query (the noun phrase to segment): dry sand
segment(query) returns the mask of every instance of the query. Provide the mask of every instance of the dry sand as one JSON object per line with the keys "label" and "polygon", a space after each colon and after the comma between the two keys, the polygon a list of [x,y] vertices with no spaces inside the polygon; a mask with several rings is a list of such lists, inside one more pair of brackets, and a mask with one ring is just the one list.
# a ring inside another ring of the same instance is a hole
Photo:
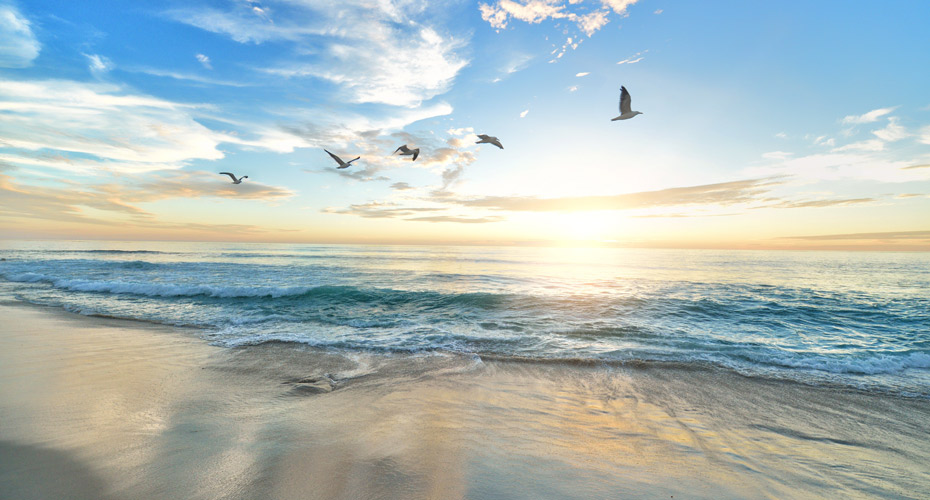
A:
{"label": "dry sand", "polygon": [[620,368],[493,362],[458,356],[408,356],[340,355],[278,344],[231,350],[210,346],[192,331],[134,322],[77,316],[56,310],[6,303],[0,309],[0,498],[171,498],[398,499],[515,498],[930,498],[930,445],[928,441],[929,403],[924,401],[745,378],[725,372],[668,367]]}

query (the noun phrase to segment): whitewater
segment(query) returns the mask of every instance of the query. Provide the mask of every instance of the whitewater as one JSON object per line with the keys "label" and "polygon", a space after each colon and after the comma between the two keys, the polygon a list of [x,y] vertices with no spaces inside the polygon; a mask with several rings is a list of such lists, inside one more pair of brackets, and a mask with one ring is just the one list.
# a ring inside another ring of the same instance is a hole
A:
{"label": "whitewater", "polygon": [[601,364],[622,367],[668,365],[734,371],[744,375],[924,398],[930,397],[930,253],[740,251],[689,250],[231,244],[227,243],[75,242],[6,242],[0,248],[0,299],[49,306],[81,314],[192,327],[206,342],[237,349],[271,343],[349,354],[361,352],[380,356],[435,355],[529,362]]}

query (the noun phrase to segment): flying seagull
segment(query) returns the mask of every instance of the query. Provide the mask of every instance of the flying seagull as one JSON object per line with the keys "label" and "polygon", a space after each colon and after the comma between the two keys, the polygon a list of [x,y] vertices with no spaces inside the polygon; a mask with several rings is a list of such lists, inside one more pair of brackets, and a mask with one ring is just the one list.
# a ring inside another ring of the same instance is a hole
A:
{"label": "flying seagull", "polygon": [[619,107],[621,114],[617,117],[614,118],[610,121],[624,120],[632,118],[639,114],[643,114],[640,111],[631,111],[631,97],[625,86],[621,86],[621,93]]}
{"label": "flying seagull", "polygon": [[235,184],[239,184],[243,181],[241,180],[248,178],[248,176],[243,176],[239,178],[238,178],[233,174],[229,172],[221,172],[218,174],[222,174],[227,175],[232,179],[232,183]]}
{"label": "flying seagull", "polygon": [[501,149],[504,149],[501,143],[497,137],[495,137],[483,134],[478,134],[477,136],[480,140],[476,142],[476,144],[487,143],[492,144],[496,146]]}
{"label": "flying seagull", "polygon": [[339,165],[336,169],[343,169],[349,167],[351,163],[361,158],[360,156],[353,159],[347,162],[344,161],[336,155],[324,149],[324,151],[328,153]]}
{"label": "flying seagull", "polygon": [[418,148],[412,149],[408,148],[406,144],[397,148],[392,154],[399,152],[403,155],[412,155],[412,161],[416,161],[419,154],[420,149]]}

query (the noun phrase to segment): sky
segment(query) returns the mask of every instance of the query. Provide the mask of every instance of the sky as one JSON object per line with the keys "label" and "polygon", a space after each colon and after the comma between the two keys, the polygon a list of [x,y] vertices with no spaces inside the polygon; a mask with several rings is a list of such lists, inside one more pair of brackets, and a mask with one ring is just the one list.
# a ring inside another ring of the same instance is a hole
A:
{"label": "sky", "polygon": [[[0,238],[402,244],[603,246],[680,248],[930,250],[930,42],[926,34],[930,2],[917,0],[784,2],[621,0],[346,0],[0,1]],[[620,85],[631,93],[636,118],[616,122]],[[346,159],[362,157],[348,168],[339,170],[324,148]],[[402,144],[421,149],[417,160],[391,153]],[[505,149],[476,143],[478,133],[499,137]],[[218,172],[249,176],[240,185]]]}

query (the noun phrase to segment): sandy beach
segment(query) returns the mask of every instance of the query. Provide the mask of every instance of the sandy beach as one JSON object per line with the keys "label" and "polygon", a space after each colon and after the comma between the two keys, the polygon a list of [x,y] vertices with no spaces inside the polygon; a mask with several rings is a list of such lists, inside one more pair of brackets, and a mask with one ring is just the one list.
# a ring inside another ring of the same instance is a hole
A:
{"label": "sandy beach", "polygon": [[137,322],[79,316],[58,310],[7,302],[0,307],[0,498],[432,498],[926,498],[930,493],[930,444],[926,430],[930,409],[926,400],[889,397],[746,377],[719,371],[664,367],[629,367],[499,362],[455,355],[391,356],[343,355],[279,344],[233,349],[210,346],[193,331]]}

